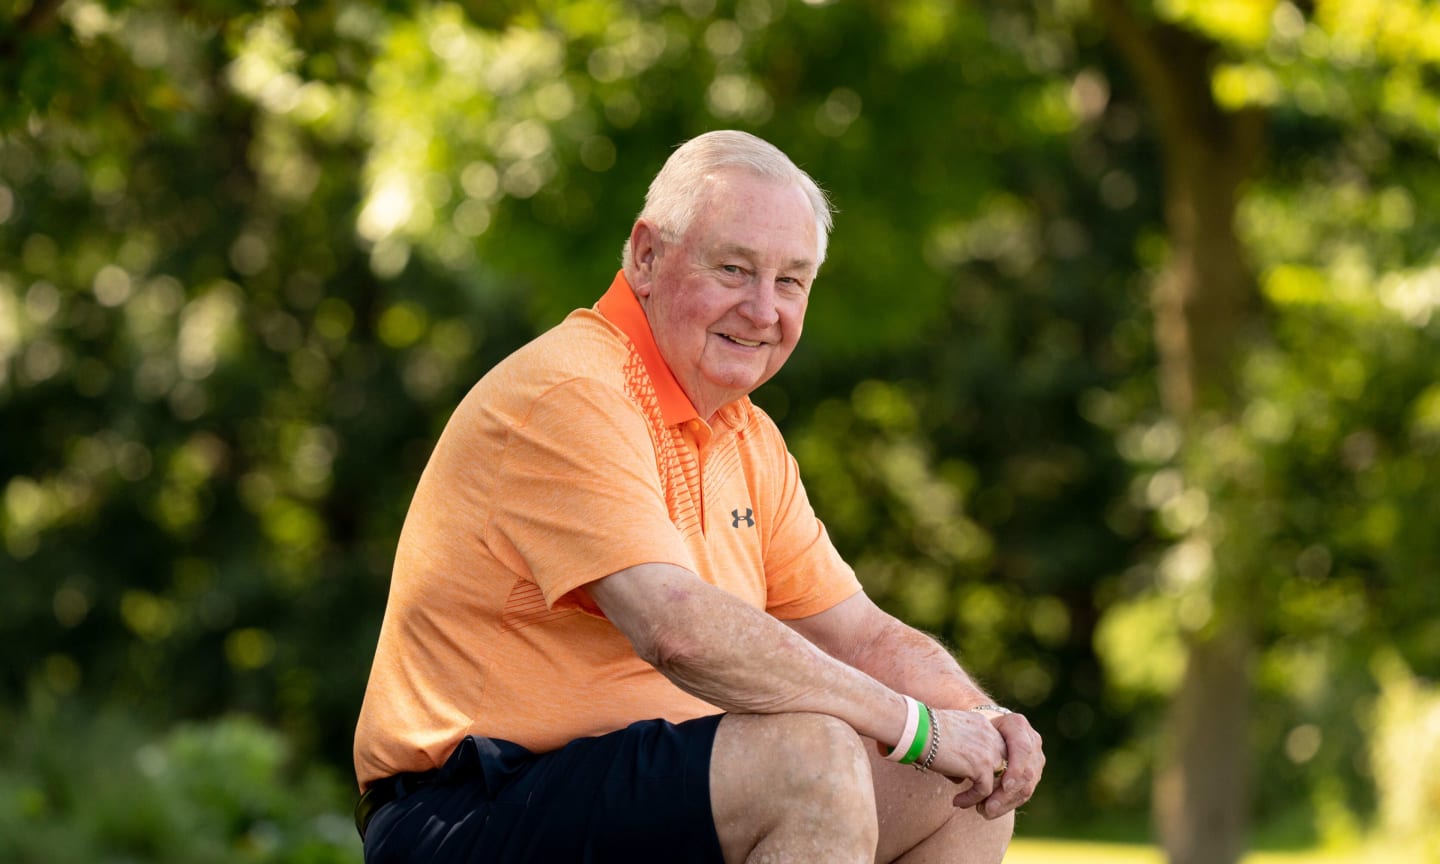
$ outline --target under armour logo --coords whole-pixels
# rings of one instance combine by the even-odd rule
[[[743,520],[747,527],[754,527],[753,510],[747,507],[742,515],[738,509],[732,511],[732,527],[738,528]]]

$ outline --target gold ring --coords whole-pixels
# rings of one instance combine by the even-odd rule
[[[999,766],[994,770],[994,775],[997,779],[1004,774],[1008,768],[1008,759],[1002,758]]]

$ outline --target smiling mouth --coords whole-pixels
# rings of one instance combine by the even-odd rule
[[[756,340],[749,340],[724,334],[719,334],[725,339],[739,345],[746,347],[759,347],[764,342]]]

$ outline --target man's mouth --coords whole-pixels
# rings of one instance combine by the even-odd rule
[[[764,342],[756,340],[749,340],[725,334],[719,334],[724,338],[732,342],[745,347],[759,347]]]

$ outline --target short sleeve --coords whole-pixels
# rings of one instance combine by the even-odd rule
[[[573,379],[547,390],[510,431],[499,462],[496,502],[487,527],[488,541],[509,544],[527,564],[550,609],[577,606],[598,615],[598,609],[578,587],[640,563],[671,563],[694,571],[694,562],[669,517],[659,478],[653,446],[645,419],[624,393],[591,379]]]

